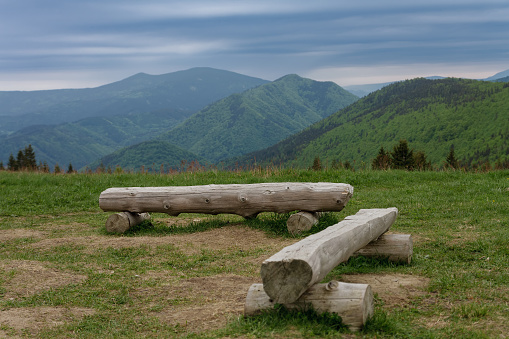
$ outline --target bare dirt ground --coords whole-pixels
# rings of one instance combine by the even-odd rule
[[[21,238],[31,237],[40,240],[29,245],[33,249],[50,249],[56,246],[69,245],[83,246],[90,252],[102,248],[113,247],[117,248],[145,246],[152,247],[161,245],[172,244],[188,255],[203,249],[226,249],[246,251],[263,248],[259,257],[246,257],[241,274],[229,272],[211,276],[180,279],[169,271],[151,271],[139,277],[141,279],[156,279],[168,282],[154,287],[146,287],[133,291],[130,296],[143,312],[150,310],[150,315],[176,326],[186,327],[195,331],[219,328],[224,326],[229,320],[242,314],[248,287],[254,283],[260,283],[259,268],[263,260],[295,241],[291,239],[271,238],[260,232],[241,225],[234,225],[199,233],[158,237],[107,237],[98,235],[74,236],[53,238],[49,237],[50,231],[18,229],[0,231],[0,242]],[[0,272],[9,277],[2,286],[4,290],[2,298],[11,300],[36,294],[42,291],[71,284],[78,284],[85,281],[88,277],[56,269],[49,263],[36,261],[16,260],[0,261]],[[93,309],[61,307],[28,307],[0,310],[0,337],[15,337],[20,333],[35,335],[42,328],[49,328],[80,319],[95,312]],[[423,294],[428,281],[425,277],[395,274],[387,275],[367,274],[343,275],[343,282],[369,283],[374,292],[387,308],[408,304],[413,299]],[[157,309],[157,301],[161,298],[171,299],[164,308]]]

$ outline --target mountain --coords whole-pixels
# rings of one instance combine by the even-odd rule
[[[509,83],[504,83],[450,78],[438,80],[419,78],[392,84],[372,93],[329,117],[314,124],[308,128],[266,149],[254,152],[232,160],[228,163],[243,165],[251,164],[255,161],[259,164],[267,164],[271,163],[304,167],[311,166],[315,157],[319,157],[322,163],[330,165],[335,162],[348,162],[369,167],[372,160],[382,146],[388,151],[402,139],[406,139],[410,147],[424,152],[433,164],[440,165],[444,162],[450,148],[454,146],[456,158],[469,163],[509,159],[509,122],[507,112],[509,112]]]
[[[489,81],[500,81],[501,78],[505,78],[509,77],[509,69],[504,71],[495,74],[495,75],[492,76],[484,79],[482,80]]]
[[[206,160],[167,142],[157,141],[147,141],[125,148],[121,149],[100,159],[90,164],[91,170],[101,166],[101,163],[104,168],[110,168],[113,170],[118,166],[125,170],[130,170],[137,171],[143,166],[146,170],[159,172],[162,165],[165,172],[171,169],[179,169],[185,167],[201,164],[205,164]]]
[[[228,97],[208,106],[194,115],[178,126],[157,138],[171,143],[205,158],[211,162],[217,162],[230,157],[243,154],[270,146],[343,108],[355,102],[358,98],[332,82],[320,82],[302,78],[296,75],[288,75],[273,82]]]
[[[493,81],[500,82],[509,82],[509,76],[507,76],[505,77],[499,78]]]
[[[15,154],[30,143],[34,149],[38,160],[45,161],[51,166],[57,163],[61,165],[71,162],[76,169],[120,148],[144,141],[172,128],[205,106],[231,94],[264,84],[268,81],[231,72],[207,68],[194,68],[189,70],[159,75],[138,74],[124,80],[92,89],[36,91],[30,92],[0,92],[0,161],[6,164],[11,153]]]
[[[264,80],[239,74],[233,72],[202,67],[160,75],[151,75],[140,73],[120,81],[94,88],[33,91],[0,91],[0,135],[7,135],[27,126],[42,124],[56,124],[75,121],[88,117],[106,117],[147,112],[163,109],[177,109],[195,112],[211,103],[227,96],[269,82]]]

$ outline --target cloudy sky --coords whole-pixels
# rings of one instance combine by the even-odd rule
[[[509,0],[497,0],[281,0],[232,1],[224,0],[143,0],[0,0],[0,90],[24,90],[93,87],[119,80],[139,72],[161,74],[201,66],[213,67],[271,80],[292,73],[317,80],[333,81],[342,86],[385,82],[434,75],[474,78],[484,78],[509,68]]]

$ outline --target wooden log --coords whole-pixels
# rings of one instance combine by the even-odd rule
[[[262,183],[258,184],[204,185],[196,186],[144,187],[110,188],[102,192],[99,198],[99,207],[105,211],[156,212],[165,213],[176,216],[182,213],[201,213],[214,214],[227,213],[240,215],[244,217],[253,217],[262,212],[268,212],[285,213],[297,210],[303,210],[311,212],[324,211],[338,211],[342,210],[353,194],[353,187],[347,184],[335,183]]]
[[[375,240],[353,254],[355,256],[360,255],[368,257],[377,257],[386,258],[390,261],[393,262],[410,264],[413,253],[413,242],[410,234],[384,234]]]
[[[308,289],[298,300],[293,303],[283,304],[286,308],[299,310],[311,307],[318,313],[322,313],[326,312],[338,314],[342,319],[342,323],[348,326],[353,331],[360,330],[367,320],[373,316],[374,308],[373,294],[370,285],[364,284],[355,284],[332,281],[327,284],[317,284]],[[245,316],[250,316],[258,314],[262,311],[272,309],[276,303],[266,293],[263,289],[263,284],[254,284],[249,288],[244,309]]]
[[[396,207],[386,209],[361,209],[357,214],[347,217],[342,221],[285,248],[262,263],[261,270],[261,275],[265,292],[277,303],[283,304],[295,302],[308,288],[320,281],[335,267],[340,263],[347,261],[352,254],[380,236],[387,231],[396,219],[398,211]]]
[[[140,213],[123,212],[110,215],[106,222],[106,231],[110,233],[124,233],[129,229],[141,223],[146,220],[150,219],[150,213]]]
[[[308,231],[315,225],[319,222],[319,217],[320,219],[321,212],[312,213],[304,211],[300,211],[290,216],[287,221],[287,228],[290,234],[295,235],[299,234],[303,232]]]

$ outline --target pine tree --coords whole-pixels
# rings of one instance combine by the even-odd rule
[[[372,162],[372,169],[386,170],[390,168],[391,162],[390,156],[388,152],[386,152],[382,145],[379,151],[378,155],[377,156]]]
[[[54,168],[54,172],[55,174],[59,174],[61,173],[61,169],[58,164],[59,163],[56,163]]]
[[[34,170],[37,168],[37,164],[36,160],[35,153],[30,143],[24,150],[23,154],[24,164],[24,168],[28,169],[29,170]]]
[[[71,163],[70,162],[68,168],[67,173],[74,173],[74,171],[73,167]]]
[[[394,169],[400,169],[413,170],[414,164],[413,150],[409,150],[408,144],[406,140],[400,140],[398,144],[394,146],[393,151],[390,155],[391,157],[391,162]]]
[[[454,150],[454,146],[452,145],[450,149],[450,151],[447,157],[446,158],[446,167],[457,169],[459,168],[459,163],[455,156]]]
[[[17,168],[18,170],[22,170],[26,168],[25,163],[24,154],[22,150],[19,150],[17,156],[16,160],[17,164]]]
[[[430,161],[427,161],[427,157],[423,151],[417,151],[414,156],[414,168],[421,171],[427,170],[431,170],[432,166]]]
[[[0,161],[0,171],[6,170],[5,169],[3,162],[4,161]]]
[[[8,165],[7,169],[10,171],[17,171],[19,168],[18,164],[12,153],[11,153],[8,160]]]
[[[321,163],[319,158],[320,157],[316,156],[313,162],[312,169],[316,171],[318,171],[322,169]]]

